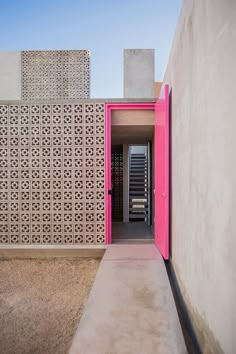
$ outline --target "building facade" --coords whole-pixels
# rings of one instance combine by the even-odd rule
[[[135,192],[129,185],[129,168],[123,173],[123,162],[129,155],[128,149],[125,156],[122,150],[132,144],[144,146],[153,141],[155,101],[154,97],[154,50],[124,50],[125,63],[124,74],[131,66],[133,70],[124,76],[124,92],[126,97],[132,95],[136,97],[113,100],[90,99],[90,55],[88,50],[76,51],[44,51],[2,52],[0,58],[5,68],[5,74],[1,73],[2,78],[7,78],[8,89],[4,90],[1,84],[0,96],[0,171],[0,244],[18,246],[57,245],[104,245],[112,241],[111,231],[112,209],[119,202],[122,214],[125,209],[123,221],[129,222],[131,218],[129,210],[132,201],[134,217],[153,226],[154,218],[151,208],[152,186],[147,186],[151,171],[146,171],[147,163],[143,168],[143,176],[134,178]],[[123,193],[123,184],[126,194],[118,199],[115,193],[118,181],[110,175],[113,166],[113,177],[118,171],[113,152],[118,148],[121,152],[121,163],[119,169],[121,175],[119,195]],[[134,75],[142,70],[142,64],[148,75]],[[114,184],[112,204],[109,183]],[[13,99],[3,99],[7,93]],[[5,62],[10,57],[16,61]],[[151,156],[149,156],[149,170],[151,167]],[[145,97],[145,87],[148,94],[149,98]],[[136,194],[136,199],[132,196],[132,192]],[[16,93],[12,97],[9,92]]]

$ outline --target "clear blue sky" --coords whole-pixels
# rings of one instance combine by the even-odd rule
[[[32,50],[89,49],[91,53],[91,97],[123,97],[123,49],[150,48],[155,48],[156,54],[155,64],[156,68],[155,77],[156,81],[161,81],[164,74],[182,3],[183,0],[60,0],[0,0],[0,50]]]

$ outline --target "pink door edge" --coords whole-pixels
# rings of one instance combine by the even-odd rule
[[[154,139],[154,152],[155,156],[154,163],[154,211],[154,235],[155,243],[165,260],[169,260],[169,86],[165,85],[162,90],[159,98],[155,106],[155,116]]]

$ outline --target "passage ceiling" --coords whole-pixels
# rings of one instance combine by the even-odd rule
[[[111,129],[111,139],[112,145],[123,144],[141,144],[146,143],[153,138],[154,128],[154,112],[151,110],[116,110],[112,112]]]

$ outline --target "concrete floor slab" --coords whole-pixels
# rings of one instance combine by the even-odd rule
[[[117,239],[122,240],[127,240],[125,239],[133,240],[131,239],[138,240],[153,240],[154,238],[150,225],[149,227],[146,222],[139,221],[137,222],[119,222],[113,221],[112,224],[112,237],[113,241]]]
[[[162,257],[154,245],[110,245],[107,250],[100,265],[94,284],[69,352],[71,354],[143,354],[182,354],[187,352],[173,297],[165,267]]]

